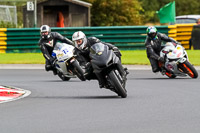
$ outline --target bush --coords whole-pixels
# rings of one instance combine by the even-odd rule
[[[16,25],[14,23],[1,21],[0,24],[0,28],[16,28]]]

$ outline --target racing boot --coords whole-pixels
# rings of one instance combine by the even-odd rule
[[[55,69],[52,70],[54,75],[55,75],[59,74],[57,73],[57,69],[53,68]]]
[[[46,66],[45,64],[45,70],[48,71],[53,70],[51,65],[47,64]]]

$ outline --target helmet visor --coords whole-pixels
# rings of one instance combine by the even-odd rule
[[[77,47],[80,47],[83,43],[83,39],[78,39],[80,40],[75,40],[75,45],[76,43]]]
[[[48,32],[47,31],[45,32],[40,33],[44,36],[44,35],[48,35]]]
[[[153,33],[149,33],[149,37],[153,38],[152,39],[156,37],[156,33],[155,32]]]

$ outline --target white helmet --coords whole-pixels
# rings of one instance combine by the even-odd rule
[[[40,34],[41,34],[41,36],[43,39],[49,39],[50,38],[50,32],[51,32],[51,30],[50,27],[48,25],[42,25],[40,29]],[[46,32],[47,32],[47,33]],[[46,33],[46,34],[45,34]]]
[[[85,48],[87,41],[86,35],[81,31],[79,31],[75,32],[72,36],[72,40],[74,43],[76,48],[80,49],[81,50]]]

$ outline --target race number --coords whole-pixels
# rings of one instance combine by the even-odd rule
[[[34,11],[34,3],[29,1],[28,3],[27,1],[27,11]]]

